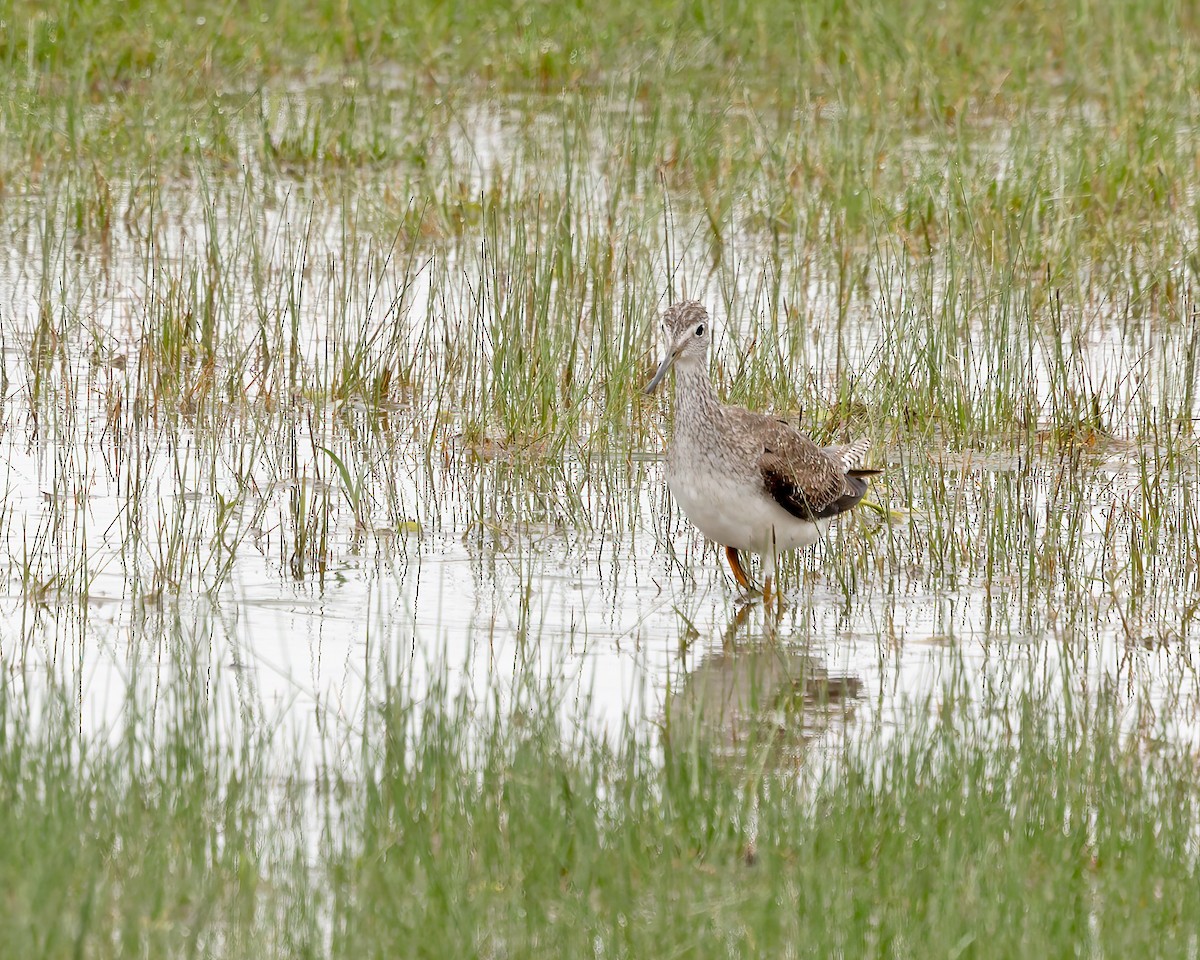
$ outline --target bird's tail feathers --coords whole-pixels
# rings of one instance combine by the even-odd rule
[[[861,466],[872,441],[867,438],[861,438],[846,445],[826,447],[824,451],[837,462],[847,474],[860,473],[865,476],[873,476],[883,471],[867,470]]]

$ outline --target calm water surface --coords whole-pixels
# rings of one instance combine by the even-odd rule
[[[242,191],[164,186],[155,198],[160,224],[150,245],[136,216],[98,243],[78,234],[63,196],[29,196],[6,206],[0,230],[0,344],[3,354],[0,664],[36,703],[51,676],[77,690],[86,723],[114,724],[131,680],[153,689],[180,659],[192,659],[223,678],[235,708],[311,745],[322,729],[352,737],[384,676],[401,677],[417,697],[442,670],[482,705],[506,701],[531,671],[553,685],[564,724],[645,729],[700,714],[728,745],[767,723],[791,752],[832,729],[851,732],[953,699],[995,706],[1007,689],[1092,690],[1111,683],[1130,700],[1130,724],[1156,722],[1184,737],[1195,737],[1194,609],[1200,600],[1188,557],[1196,459],[1173,466],[1167,492],[1152,490],[1159,451],[1128,432],[1065,458],[1034,449],[987,453],[927,443],[877,442],[874,456],[888,471],[868,508],[784,571],[789,604],[777,623],[739,598],[720,556],[678,516],[663,488],[660,458],[668,422],[664,397],[646,398],[642,415],[659,424],[649,442],[539,458],[466,440],[457,404],[421,392],[383,413],[310,404],[304,396],[252,396],[257,413],[163,410],[154,417],[147,351],[166,349],[153,333],[165,295],[196,303],[190,272],[214,242],[257,270],[222,275],[219,297],[225,340],[254,351],[258,329],[287,329],[301,364],[318,367],[337,330],[392,331],[436,362],[472,324],[486,278],[486,227],[452,248],[431,243],[405,262],[372,237],[365,201],[330,199],[304,183],[248,177]],[[888,286],[896,270],[881,253],[866,295],[841,311],[816,268],[789,292],[808,318],[790,365],[826,383],[829,357],[851,367],[877,365],[905,290]],[[715,271],[680,213],[676,269],[721,325],[715,368],[723,383],[764,349],[763,251],[748,237],[731,241]],[[1096,312],[1082,337],[1064,333],[1078,372],[1117,408],[1131,410],[1167,383],[1175,343]],[[478,185],[506,162],[503,119],[486,114],[456,132],[449,160]],[[966,389],[986,386],[992,334],[968,323],[963,332]],[[369,524],[359,530],[325,446],[362,473]],[[295,565],[300,516],[327,517],[322,567]],[[1030,383],[1051,395],[1055,343],[1039,339]],[[1142,522],[1150,506],[1168,512],[1162,544],[1146,543]],[[602,205],[605,180],[578,187]],[[114,185],[132,207],[140,187]],[[490,360],[488,336],[477,334],[482,362]],[[225,346],[215,376],[237,356]]]

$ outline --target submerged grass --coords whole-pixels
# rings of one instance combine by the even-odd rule
[[[653,315],[670,296],[703,297],[721,325],[715,367],[730,399],[796,416],[821,441],[868,434],[888,466],[887,507],[910,512],[908,530],[879,532],[884,577],[936,589],[984,577],[1042,599],[1101,581],[1113,597],[1150,598],[1152,631],[1168,633],[1194,613],[1189,487],[1195,475],[1196,236],[1193,85],[1200,53],[1194,16],[1183,6],[1060,2],[1016,16],[968,2],[932,5],[616,4],[594,19],[568,6],[420,7],[397,23],[370,4],[253,4],[212,12],[92,0],[51,12],[19,2],[4,16],[0,58],[6,65],[3,238],[17,254],[0,316],[0,433],[30,464],[14,493],[39,483],[49,508],[24,503],[2,515],[7,560],[32,607],[53,596],[88,598],[101,538],[133,597],[223,588],[242,554],[258,552],[293,581],[317,581],[367,537],[419,530],[519,532],[531,517],[621,536],[640,527],[636,454],[661,448],[661,408],[638,393],[651,368]],[[1028,470],[1031,456],[1047,467],[1037,483],[994,483],[967,466],[978,458]],[[1038,498],[1055,469],[1068,489],[1106,491],[1107,520],[1079,497]]]
[[[401,20],[369,3],[242,3],[223,9],[86,0],[52,11],[18,0],[0,15],[0,241],[13,255],[0,274],[0,436],[8,463],[0,498],[0,553],[19,639],[0,640],[0,955],[145,956],[1196,955],[1197,799],[1189,753],[1073,660],[1161,650],[1183,714],[1200,593],[1196,504],[1197,186],[1194,143],[1200,24],[1186,4],[1059,0],[1005,12],[977,2],[813,3],[417,4]],[[667,714],[659,740],[635,724],[603,741],[565,725],[539,677],[503,706],[388,685],[318,773],[242,710],[223,709],[224,680],[169,652],[176,675],[150,697],[137,679],[113,729],[96,733],[77,694],[18,683],[101,642],[99,603],[122,604],[113,633],[136,649],[160,639],[163,613],[198,597],[237,609],[239,579],[323,597],[340,576],[409,577],[403,563],[461,544],[478,595],[518,596],[520,648],[571,643],[590,629],[562,570],[550,585],[536,537],[590,536],[588,549],[551,552],[554,562],[630,568],[602,582],[606,603],[650,580],[653,533],[687,622],[693,536],[682,536],[653,464],[667,421],[639,391],[651,371],[653,316],[667,298],[704,298],[720,324],[714,369],[730,399],[796,416],[822,442],[868,434],[888,469],[874,490],[880,506],[783,571],[788,590],[867,613],[882,662],[903,646],[906,601],[946,598],[944,641],[954,647],[958,604],[979,606],[984,652],[1030,643],[1069,661],[1063,690],[959,691],[842,739],[827,714],[812,762],[777,766],[811,705],[793,690],[729,749],[686,710]],[[552,601],[569,607],[570,637],[542,636],[537,618]]]
[[[701,708],[668,719],[658,741],[627,729],[606,741],[562,728],[545,681],[526,676],[512,706],[483,709],[437,684],[418,705],[396,684],[381,690],[353,748],[311,780],[249,722],[231,737],[221,678],[181,674],[159,687],[154,710],[146,693],[132,693],[121,719],[108,735],[82,735],[71,696],[51,692],[31,723],[28,701],[9,680],[0,695],[0,821],[8,840],[0,850],[0,876],[8,906],[0,916],[0,947],[12,955],[70,956],[511,956],[972,955],[1190,956],[1196,949],[1198,798],[1190,759],[1141,735],[1110,688],[1052,709],[1034,683],[977,712],[948,691],[938,712],[912,707],[901,731],[883,723],[863,736],[833,739],[806,767],[776,768],[778,724],[801,724],[801,714],[785,712],[756,729],[735,761],[711,741]],[[819,703],[802,709],[839,715],[842,705]]]

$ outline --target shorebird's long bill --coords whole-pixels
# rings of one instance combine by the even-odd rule
[[[644,388],[644,394],[652,394],[664,378],[671,367],[675,359],[675,351],[667,353],[650,382]]]

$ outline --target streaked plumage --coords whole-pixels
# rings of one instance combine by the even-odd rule
[[[668,307],[662,318],[669,351],[645,390],[652,393],[672,367],[675,372],[675,415],[666,468],[666,482],[684,514],[708,538],[724,546],[736,579],[745,589],[751,587],[737,553],[744,550],[760,554],[763,560],[764,595],[769,598],[778,553],[814,544],[826,531],[832,518],[853,508],[862,499],[871,478],[881,472],[861,466],[870,442],[864,438],[844,446],[820,447],[781,419],[719,402],[707,372],[707,355],[711,337],[706,309],[699,302],[687,301]]]

